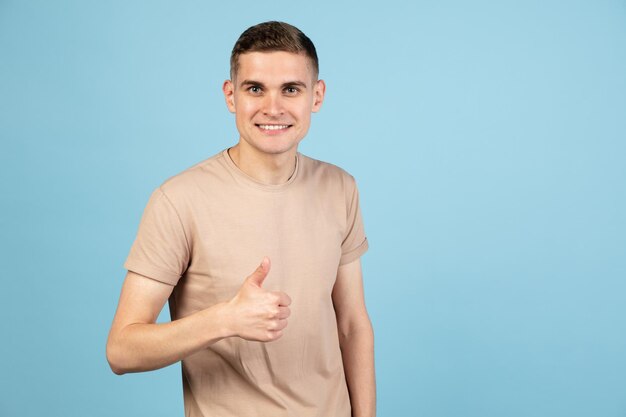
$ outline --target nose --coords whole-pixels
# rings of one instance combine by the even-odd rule
[[[263,113],[268,116],[278,116],[282,115],[284,111],[282,103],[282,98],[279,93],[271,92],[272,93],[266,94],[263,105]]]

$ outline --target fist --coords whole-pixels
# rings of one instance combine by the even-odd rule
[[[228,302],[229,312],[234,334],[246,340],[267,342],[275,340],[281,337],[286,326],[290,311],[289,307],[291,300],[286,293],[278,291],[267,291],[261,287],[270,270],[270,260],[266,256],[259,266],[251,275],[246,278],[235,297]]]

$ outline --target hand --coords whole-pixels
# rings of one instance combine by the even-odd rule
[[[270,259],[265,257],[258,268],[245,280],[235,297],[227,303],[232,329],[235,335],[247,340],[269,342],[281,337],[284,329],[287,325],[287,317],[289,317],[291,300],[287,294],[277,291],[273,292],[264,290],[262,285],[270,270]]]

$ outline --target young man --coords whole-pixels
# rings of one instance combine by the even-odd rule
[[[309,416],[342,417],[375,415],[375,389],[372,327],[364,303],[360,257],[367,249],[355,179],[338,167],[306,157],[296,150],[310,126],[311,113],[321,109],[326,84],[318,78],[318,59],[312,42],[297,28],[281,22],[266,22],[247,29],[238,40],[231,55],[231,78],[222,85],[227,107],[234,114],[240,136],[238,144],[169,179],[154,192],[144,212],[137,236],[124,267],[128,270],[107,344],[107,358],[115,374],[154,370],[182,360],[185,416]],[[168,298],[172,322],[156,324],[156,318]]]

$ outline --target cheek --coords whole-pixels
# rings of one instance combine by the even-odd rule
[[[312,108],[309,107],[305,108],[300,110],[302,111],[299,111],[298,116],[299,120],[304,124],[308,124],[310,123],[311,115],[311,109]]]
[[[236,101],[235,110],[236,119],[243,121],[249,118],[254,115],[255,111],[253,104],[245,100]]]
[[[301,121],[306,123],[310,120],[311,116],[312,109],[313,109],[311,101],[310,102],[308,97],[306,100],[304,100],[292,109],[294,115]]]

